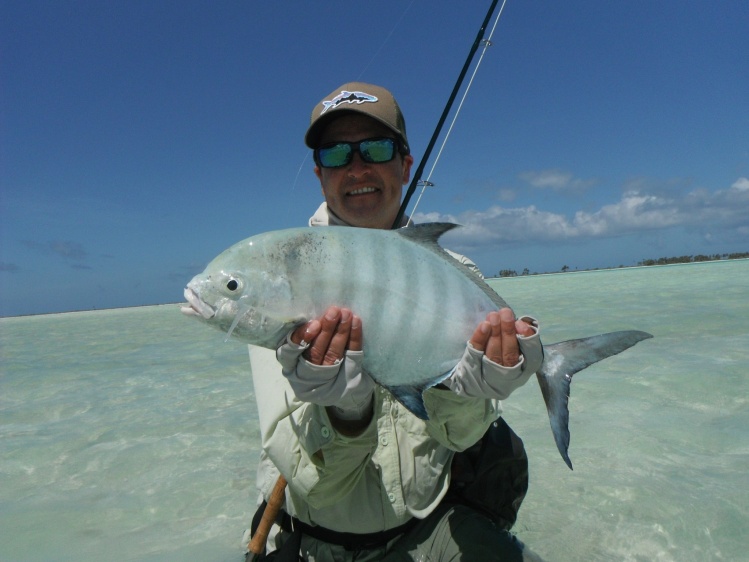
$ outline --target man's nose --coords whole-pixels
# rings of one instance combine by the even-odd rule
[[[352,160],[348,166],[347,170],[349,174],[354,175],[365,173],[369,171],[370,167],[370,163],[364,161],[357,150],[353,155]]]

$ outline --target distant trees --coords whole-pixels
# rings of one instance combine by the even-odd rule
[[[684,263],[691,263],[713,261],[739,259],[745,259],[749,258],[749,252],[735,253],[706,255],[701,254],[692,256],[664,257],[653,259],[645,259],[637,263],[638,266],[665,265]],[[515,277],[519,275],[514,269],[505,269],[498,272],[497,277]],[[529,268],[524,268],[521,275],[526,276],[531,274]],[[565,265],[559,270],[563,273],[570,271],[570,267]],[[624,268],[624,265],[619,265],[618,268]]]
[[[505,270],[500,270],[497,276],[500,277],[515,277],[519,274],[514,270],[507,269]],[[522,271],[521,275],[525,276],[530,275],[530,272],[528,268],[526,268]]]
[[[665,257],[654,259],[646,259],[637,263],[641,266],[662,265],[685,263],[703,262],[710,261],[717,261],[723,259],[740,259],[749,258],[749,253],[732,253],[730,254],[698,255],[693,256]]]

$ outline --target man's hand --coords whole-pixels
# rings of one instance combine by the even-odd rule
[[[533,317],[525,316],[517,321],[510,308],[489,312],[485,320],[478,325],[469,341],[462,358],[444,384],[459,395],[468,397],[504,400],[517,388],[525,384],[530,376],[538,371],[543,361],[543,348],[540,340],[538,323]]]
[[[373,399],[374,381],[361,370],[361,357],[353,359],[346,352],[362,352],[362,320],[346,308],[330,306],[319,319],[315,319],[295,329],[290,336],[291,341],[298,346],[309,345],[302,355],[310,364],[322,366],[333,366],[343,362],[342,368],[331,379],[323,380],[318,384],[308,377],[304,377],[307,382],[302,388],[299,383],[303,381],[298,374],[294,376],[285,373],[298,397],[315,402],[320,399],[320,390],[326,387],[324,402],[328,415],[335,429],[343,434],[351,437],[359,435],[369,424],[373,415]],[[313,391],[309,394],[304,391],[311,387]]]
[[[485,321],[481,322],[474,332],[469,343],[478,351],[482,351],[488,359],[502,366],[513,367],[518,363],[520,354],[517,336],[531,336],[536,332],[529,324],[522,320],[515,320],[514,314],[510,308],[504,308],[498,311],[489,312]]]
[[[297,328],[291,335],[291,341],[298,345],[311,344],[303,355],[310,363],[317,365],[335,365],[342,360],[347,350],[362,351],[362,323],[360,318],[354,314],[349,309],[331,305],[319,319],[315,319]]]

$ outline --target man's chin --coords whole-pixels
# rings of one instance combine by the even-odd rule
[[[381,216],[381,213],[375,213],[371,211],[348,211],[343,218],[345,222],[353,226],[364,228],[372,228],[385,229],[390,228],[392,221],[386,224],[387,221]]]

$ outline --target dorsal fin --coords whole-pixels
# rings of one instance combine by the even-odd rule
[[[437,222],[429,223],[415,224],[409,227],[397,229],[397,233],[418,243],[434,251],[443,252],[442,248],[438,243],[438,239],[447,232],[462,225],[453,223]]]
[[[409,227],[397,229],[396,232],[401,235],[444,257],[449,258],[449,262],[462,272],[463,274],[475,284],[500,308],[508,306],[502,298],[490,287],[486,283],[479,275],[460,262],[442,248],[438,243],[438,239],[447,232],[462,225],[452,223],[438,222],[417,224]]]

